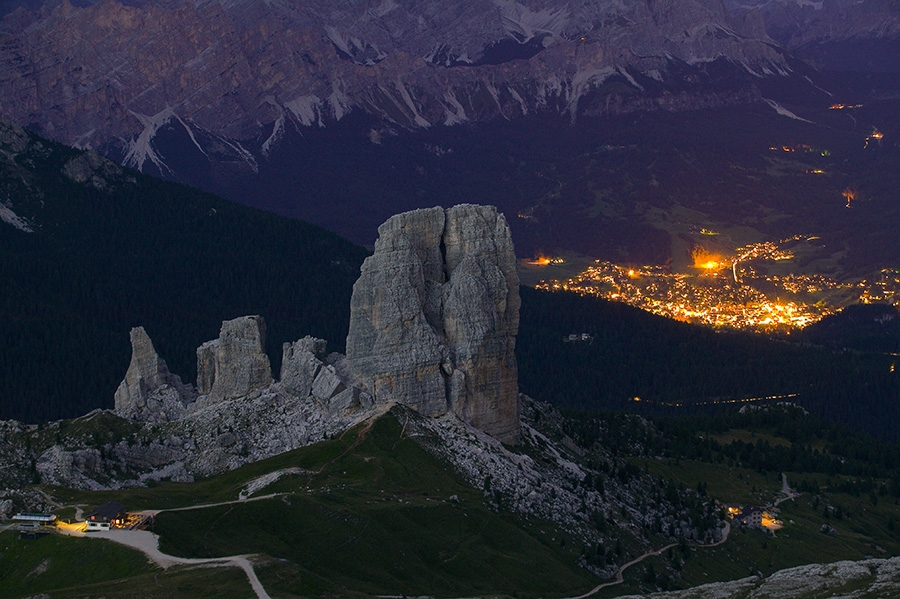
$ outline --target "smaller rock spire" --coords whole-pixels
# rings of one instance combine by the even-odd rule
[[[143,327],[136,327],[131,330],[132,358],[124,379],[120,384],[115,394],[115,412],[125,418],[150,422],[162,422],[177,419],[183,413],[185,406],[193,400],[194,395],[190,386],[184,385],[179,377],[169,371],[165,361],[157,353],[152,342]]]
[[[265,321],[260,315],[246,316],[223,322],[218,339],[205,343],[197,349],[198,391],[200,395],[207,395],[216,400],[230,399],[246,395],[255,390],[269,385],[273,382],[269,358],[265,353]]]

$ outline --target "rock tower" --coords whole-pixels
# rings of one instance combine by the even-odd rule
[[[265,353],[265,320],[260,316],[246,316],[223,322],[218,339],[206,342],[197,349],[198,393],[216,400],[229,399],[244,396],[254,390],[268,386],[273,382],[269,359]]]
[[[379,402],[396,401],[410,406],[425,415],[436,416],[452,411],[463,420],[505,442],[516,442],[519,432],[517,366],[514,354],[520,303],[516,262],[508,224],[504,216],[491,206],[461,205],[446,209],[438,207],[394,215],[380,227],[374,254],[365,260],[353,290],[349,334],[347,340],[347,361],[352,377]]]
[[[170,373],[166,363],[157,353],[152,342],[143,327],[136,327],[129,332],[132,348],[132,358],[124,379],[115,392],[115,412],[121,416],[131,419],[150,422],[162,422],[174,419],[181,415],[186,405],[193,400],[193,391],[189,385],[184,385],[177,375]]]

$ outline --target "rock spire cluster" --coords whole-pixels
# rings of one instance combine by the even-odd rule
[[[504,442],[517,443],[520,434],[515,346],[520,304],[516,263],[509,228],[504,216],[491,206],[460,205],[445,210],[439,207],[396,215],[380,226],[374,254],[366,259],[352,295],[347,355],[325,354],[326,341],[309,337],[284,345],[280,382],[274,381],[265,347],[265,320],[260,316],[247,316],[223,322],[219,337],[197,348],[197,390],[169,372],[143,328],[132,329],[132,363],[116,394],[116,412],[123,417],[148,422],[172,421],[216,403],[256,396],[261,393],[284,394],[317,405],[332,418],[380,403],[396,402],[408,405],[424,415],[435,417],[450,413]]]

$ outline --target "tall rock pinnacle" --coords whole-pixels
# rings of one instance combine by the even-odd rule
[[[395,401],[411,406],[424,415],[437,416],[452,411],[465,421],[504,442],[516,442],[519,432],[515,347],[520,305],[515,255],[506,218],[490,206],[461,205],[445,210],[439,207],[395,215],[380,227],[374,254],[364,261],[360,278],[354,286],[347,349],[347,361],[354,378],[380,402]]]
[[[184,410],[186,404],[193,400],[193,393],[189,386],[184,385],[179,377],[169,371],[165,361],[158,355],[149,337],[142,326],[131,329],[132,359],[124,379],[120,384],[115,394],[115,410],[121,417],[150,422],[162,422],[178,418]]]

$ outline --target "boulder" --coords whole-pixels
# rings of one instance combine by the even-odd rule
[[[197,350],[198,366],[198,392],[215,400],[223,400],[244,396],[255,390],[273,384],[269,359],[265,352],[265,320],[260,316],[245,316],[223,322],[218,339],[205,343]]]
[[[284,343],[283,350],[281,385],[284,390],[299,398],[311,397],[326,409],[330,417],[339,418],[358,409],[371,407],[373,403],[369,394],[351,384],[348,376],[343,370],[344,355],[336,354],[326,355],[326,341],[311,337],[306,337],[293,343]]]
[[[192,401],[194,396],[192,389],[182,383],[180,377],[169,372],[166,362],[158,355],[149,337],[142,326],[131,329],[132,358],[124,379],[115,392],[115,410],[118,415],[126,418],[148,422],[161,422],[174,420],[181,416],[186,405]]]
[[[376,403],[394,401],[408,405],[425,415],[436,416],[452,411],[463,420],[505,442],[514,442],[518,439],[517,367],[514,353],[520,303],[515,256],[507,221],[493,206],[462,205],[445,210],[440,207],[409,212],[392,217],[380,227],[374,254],[366,259],[352,294],[350,331],[347,340],[347,363],[355,382],[373,396]]]

